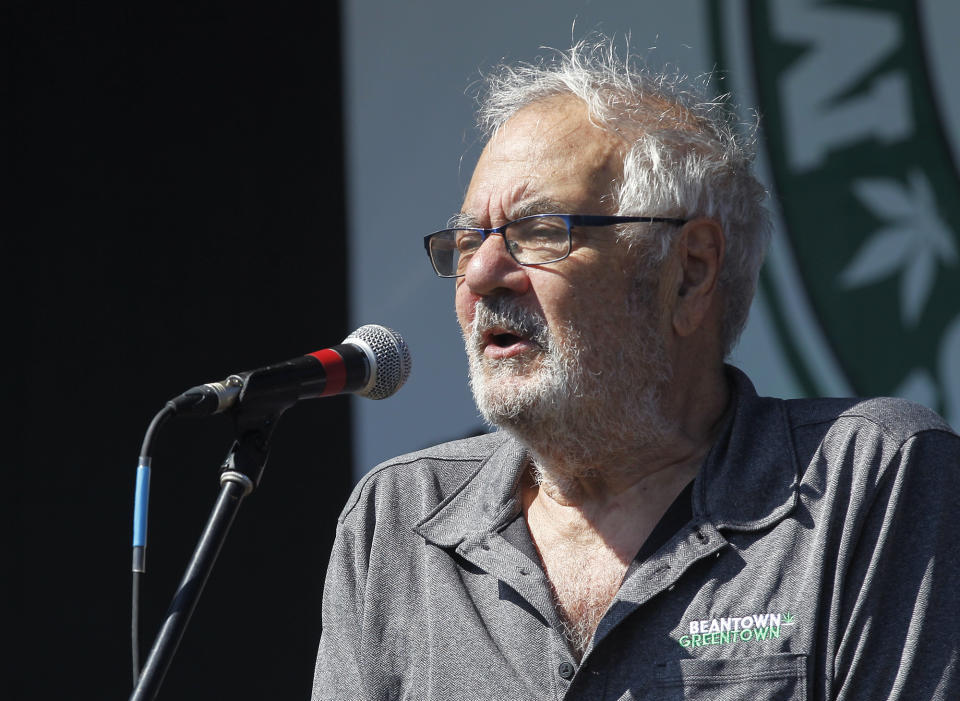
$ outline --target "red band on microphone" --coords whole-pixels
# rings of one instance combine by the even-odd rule
[[[346,367],[342,357],[336,352],[330,349],[324,349],[308,354],[320,361],[326,373],[326,383],[324,390],[320,396],[329,396],[338,394],[344,389],[346,382]]]

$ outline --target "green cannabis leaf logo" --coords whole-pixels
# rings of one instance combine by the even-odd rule
[[[848,288],[857,288],[869,285],[889,276],[899,274],[901,317],[906,326],[916,325],[930,296],[939,267],[952,267],[958,263],[958,252],[954,234],[937,212],[935,195],[927,176],[919,170],[912,170],[908,176],[909,186],[903,186],[892,179],[862,178],[853,183],[854,194],[875,214],[886,220],[886,226],[873,233],[842,272],[841,283]]]
[[[788,612],[783,615],[783,625],[794,625],[794,616]]]

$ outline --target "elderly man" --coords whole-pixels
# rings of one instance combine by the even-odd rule
[[[958,699],[958,561],[947,530],[958,514],[960,440],[936,415],[898,399],[782,401],[758,397],[746,376],[723,363],[744,325],[769,232],[762,187],[750,173],[750,142],[738,136],[725,109],[618,62],[608,50],[579,46],[549,63],[506,69],[491,80],[481,116],[490,136],[473,175],[460,215],[425,241],[436,274],[455,279],[457,313],[466,343],[472,391],[484,419],[502,430],[397,458],[373,470],[356,488],[341,516],[324,594],[323,630],[314,685],[314,699],[821,699]]]

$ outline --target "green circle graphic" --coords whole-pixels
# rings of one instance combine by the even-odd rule
[[[832,390],[803,348],[812,329],[791,318],[790,296],[801,296],[822,338],[821,347],[855,394],[907,396],[932,406],[956,424],[960,416],[960,198],[960,180],[949,137],[960,142],[960,134],[951,133],[939,110],[931,67],[918,4],[893,1],[816,3],[793,0],[766,0],[754,2],[710,3],[715,54],[720,69],[730,75],[734,64],[740,73],[733,81],[747,82],[763,120],[763,146],[768,178],[779,208],[781,237],[801,284],[791,288],[767,265],[760,281],[789,361],[808,394],[821,394]],[[960,49],[951,49],[954,66],[960,59]]]

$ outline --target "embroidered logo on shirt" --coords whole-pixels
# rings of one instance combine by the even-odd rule
[[[795,625],[795,617],[790,613],[771,613],[767,613],[709,619],[694,620],[689,622],[689,633],[679,636],[678,643],[685,648],[694,648],[709,645],[723,645],[743,643],[761,643],[779,638],[787,633],[783,628]]]

